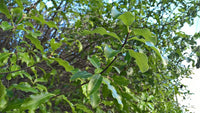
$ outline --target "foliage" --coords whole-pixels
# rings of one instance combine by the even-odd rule
[[[187,35],[179,30],[186,23],[193,24],[193,19],[198,16],[197,12],[200,6],[198,1],[184,1],[180,0],[170,1],[163,0],[159,1],[153,0],[121,0],[111,3],[99,0],[67,0],[69,1],[62,0],[58,1],[54,0],[31,0],[12,0],[8,1],[0,0],[0,29],[0,79],[0,112],[31,112],[67,112],[80,113],[84,112],[89,113],[96,112],[100,113],[105,112],[139,112],[137,113],[150,112],[154,113],[161,112],[182,112],[183,108],[178,103],[176,96],[187,93],[179,91],[183,86],[180,82],[181,78],[188,77],[191,73],[190,67],[183,66],[181,62],[188,58],[194,68],[196,60],[189,58],[196,53],[195,39],[199,38],[199,33],[192,36]],[[186,53],[185,50],[191,47],[193,49],[193,53]]]

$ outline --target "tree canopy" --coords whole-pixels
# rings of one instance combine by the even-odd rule
[[[8,0],[0,0],[0,80],[0,111],[21,113],[28,112],[66,112],[81,113],[85,112],[90,113],[94,112],[101,113],[105,112],[112,113],[124,112],[127,113],[143,113],[147,112],[158,113],[167,112],[172,113],[186,111],[188,109],[180,106],[177,99],[177,95],[187,95],[190,91],[184,90],[186,86],[180,82],[181,79],[187,77],[192,73],[191,67],[199,67],[200,58],[197,62],[192,56],[200,57],[199,50],[195,40],[200,37],[200,33],[197,33],[193,36],[188,35],[180,30],[185,23],[192,25],[195,17],[199,17],[198,12],[200,9],[200,2],[193,0],[118,0],[111,3],[105,0]],[[192,64],[185,66],[181,63],[186,60]],[[186,52],[187,49],[192,49],[191,53]]]

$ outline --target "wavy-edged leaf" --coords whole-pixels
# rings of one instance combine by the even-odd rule
[[[1,111],[5,108],[7,103],[6,96],[7,92],[6,91],[6,87],[3,85],[1,79],[0,82],[0,111]]]
[[[92,111],[84,105],[82,104],[77,104],[75,105],[77,109],[83,110],[83,112],[88,113],[93,113],[93,111]]]
[[[45,93],[43,93],[35,95],[30,95],[30,97],[24,101],[22,105],[21,104],[21,109],[26,110],[27,109],[31,111],[32,111],[38,108],[38,106],[39,106],[44,103],[48,101],[51,97],[55,96],[56,95],[47,92]]]
[[[3,21],[0,26],[3,30],[4,31],[5,31],[9,30],[13,28],[14,27],[10,25],[7,21]]]
[[[84,36],[85,35],[91,34],[98,33],[102,35],[107,35],[111,36],[115,38],[119,41],[121,42],[120,37],[118,37],[115,33],[111,32],[107,32],[106,29],[103,28],[103,27],[99,27],[94,30],[92,31],[85,30],[82,32]]]
[[[21,104],[25,101],[22,99],[15,99],[11,101],[8,101],[6,108],[3,110],[3,113],[7,113],[5,112],[7,111],[20,108]],[[1,110],[0,109],[0,111],[1,111]]]
[[[103,79],[101,75],[99,74],[95,74],[91,79],[88,84],[88,94],[90,95],[98,90],[102,82],[102,78]]]
[[[6,17],[10,19],[11,17],[11,16],[6,4],[5,5],[4,0],[0,0],[0,12],[6,15]]]
[[[70,63],[66,61],[61,59],[62,58],[51,58],[53,59],[59,63],[59,65],[63,66],[67,72],[69,72],[75,68],[69,64]]]
[[[41,43],[38,39],[34,37],[30,34],[24,36],[30,40],[32,44],[34,44],[36,48],[40,50],[42,53],[44,49],[42,45],[41,44]]]
[[[119,105],[120,103],[120,105],[123,109],[123,104],[121,98],[121,96],[119,95],[114,87],[114,85],[113,87],[110,83],[110,80],[106,78],[103,78],[103,83],[105,83],[110,91],[111,91],[113,98],[115,98],[117,101]]]
[[[98,106],[100,102],[100,94],[98,90],[97,91],[90,95],[90,104],[92,105],[92,109],[93,108],[99,107]]]
[[[18,84],[14,84],[10,87],[12,88],[16,88],[14,89],[20,90],[26,92],[38,93],[38,90],[34,88],[26,82],[22,82]]]
[[[7,61],[6,59],[8,59],[11,54],[12,53],[0,53],[0,62],[4,62],[5,59],[7,63]]]
[[[99,59],[95,56],[89,57],[88,55],[88,59],[93,66],[97,68],[100,68],[101,64]]]
[[[133,50],[129,50],[129,52],[130,56],[135,58],[136,60],[136,62],[139,67],[141,72],[143,73],[147,71],[148,71],[149,67],[148,62],[148,57],[143,53],[134,52]]]
[[[149,29],[145,28],[140,28],[142,29],[137,28],[139,29],[134,29],[133,31],[135,35],[139,35],[144,37],[145,39],[145,41],[149,41],[153,43],[154,43],[155,46],[157,42],[157,41],[156,37],[152,35],[152,34]]]
[[[111,58],[117,55],[120,51],[121,50],[114,50],[106,45],[104,49],[104,53],[107,58]]]
[[[125,12],[125,13],[119,16],[118,19],[121,19],[123,23],[127,26],[129,26],[133,23],[134,19],[135,19],[133,14],[130,12]]]
[[[85,71],[79,71],[72,75],[71,79],[70,77],[70,80],[74,80],[78,78],[85,78],[83,79],[88,78],[92,76],[92,74]]]

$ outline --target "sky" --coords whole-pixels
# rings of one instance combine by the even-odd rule
[[[183,98],[179,96],[178,99],[180,104],[182,105],[186,105],[188,106],[191,113],[200,113],[200,69],[198,69],[194,68],[193,71],[194,74],[191,75],[191,79],[187,78],[183,79],[181,82],[184,84],[188,86],[188,88],[193,95],[187,96],[185,100],[181,99]],[[200,32],[200,18],[195,18],[194,20],[194,24],[191,26],[187,25],[189,24],[184,24],[183,28],[180,30],[182,31],[189,35],[193,35],[197,32]],[[110,3],[117,0],[106,0]],[[197,40],[197,45],[200,45],[200,37],[198,41]],[[53,5],[49,2],[48,1],[48,6],[51,5]],[[199,14],[200,16],[200,11]]]
[[[186,100],[182,100],[181,98],[183,97],[179,97],[179,102],[181,105],[185,105],[189,106],[189,109],[191,113],[200,113],[200,69],[198,69],[194,68],[193,71],[194,74],[191,75],[191,79],[187,78],[183,79],[181,82],[186,85],[187,85],[189,90],[190,90],[190,92],[194,94],[191,95],[186,97]],[[197,32],[200,32],[200,18],[195,18],[194,20],[194,24],[191,26],[190,26],[187,24],[185,24],[181,30],[182,31],[189,35],[194,35],[196,31]],[[200,45],[200,37],[197,41],[197,45]],[[200,16],[200,11],[199,14]]]

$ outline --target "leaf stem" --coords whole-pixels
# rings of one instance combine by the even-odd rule
[[[116,59],[117,59],[118,55],[116,56],[115,57],[107,66],[104,70],[99,73],[102,74],[113,64]],[[128,31],[128,35],[127,33],[126,38],[123,44],[120,48],[121,49],[124,47],[127,42],[128,38],[130,34],[130,31]]]

